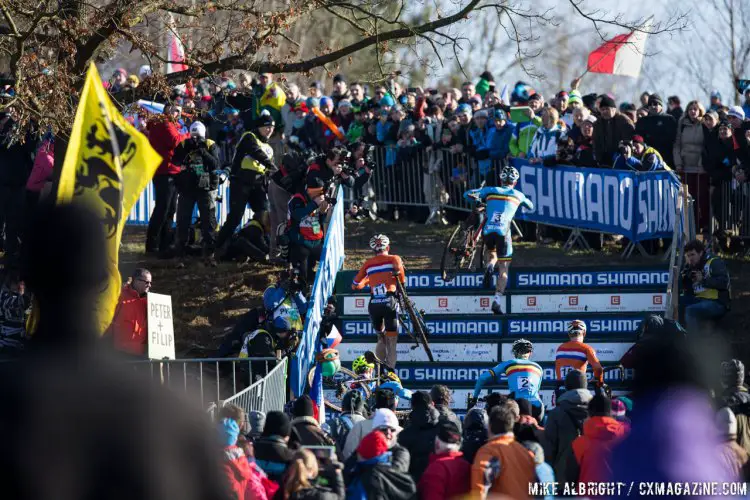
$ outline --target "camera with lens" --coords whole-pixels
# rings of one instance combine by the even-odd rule
[[[624,156],[632,156],[633,148],[633,143],[632,141],[622,140],[619,144],[618,149],[619,153]]]

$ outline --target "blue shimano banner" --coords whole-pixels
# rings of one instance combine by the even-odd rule
[[[583,317],[565,316],[550,318],[540,317],[514,318],[508,319],[506,329],[508,336],[551,336],[563,340],[567,335],[568,326],[572,320],[577,319],[582,320],[587,326],[587,335],[592,335],[604,337],[618,335],[624,336],[630,334],[634,335],[643,319],[643,315],[589,315]]]
[[[518,217],[525,220],[541,223],[623,235],[635,241],[671,236],[675,218],[676,201],[679,190],[679,183],[673,175],[666,171],[649,172],[622,171],[594,168],[584,168],[564,166],[543,166],[530,164],[525,160],[516,159],[511,162],[520,172],[518,188],[534,203],[534,211],[522,210]]]
[[[290,385],[294,395],[298,397],[305,393],[307,378],[310,369],[314,364],[314,357],[318,347],[317,337],[328,298],[333,294],[336,276],[343,264],[345,256],[344,249],[344,221],[343,208],[344,204],[342,190],[338,189],[337,202],[334,206],[326,234],[318,268],[314,282],[308,310],[296,357],[291,358]]]
[[[463,319],[427,319],[426,324],[431,336],[493,336],[497,337],[502,335],[502,322],[496,319],[476,318],[467,318]],[[376,335],[369,319],[352,319],[346,318],[341,321],[341,332],[345,338],[353,336]],[[402,330],[401,334],[405,336],[406,332]]]
[[[479,377],[482,372],[496,366],[488,364],[484,366],[465,364],[463,365],[437,366],[431,365],[419,366],[397,367],[396,371],[399,377],[405,385],[414,384],[435,384],[439,383],[446,384],[458,384],[473,385]],[[633,369],[626,369],[622,380],[619,370],[608,370],[604,376],[606,382],[614,382],[623,380],[631,380],[633,376]],[[542,363],[543,375],[542,382],[549,382],[557,380],[555,373],[554,365],[549,363]],[[593,378],[593,372],[589,366],[586,374],[589,379]],[[507,379],[503,374],[501,378],[500,385],[504,384]],[[487,384],[496,387],[497,383]]]

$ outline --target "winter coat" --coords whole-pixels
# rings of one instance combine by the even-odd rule
[[[487,175],[491,167],[490,149],[491,145],[491,138],[494,133],[494,127],[485,126],[484,128],[474,127],[469,130],[469,135],[472,148],[474,152],[474,157],[477,161],[479,169],[480,175]]]
[[[569,470],[567,474],[569,479],[581,482],[604,482],[608,480],[611,473],[609,465],[613,447],[627,434],[627,426],[611,417],[595,416],[586,420],[584,424],[583,435],[573,440],[572,449],[575,459],[568,462]]]
[[[473,463],[471,473],[471,491],[472,497],[483,498],[489,493],[503,495],[516,499],[522,499],[529,498],[528,486],[535,478],[535,463],[529,450],[515,440],[512,434],[493,437],[478,452]]]
[[[345,468],[345,477],[347,486],[346,495],[346,500],[410,500],[415,497],[417,490],[415,483],[409,474],[392,466],[391,462],[392,458],[390,451],[382,455],[365,461],[356,461],[353,466]]]
[[[703,168],[710,178],[710,182],[712,186],[718,186],[722,182],[732,180],[732,167],[735,165],[737,157],[735,150],[734,139],[721,139],[718,135],[718,126],[705,137],[703,154]]]
[[[365,417],[357,413],[348,413],[346,414],[342,414],[331,423],[331,437],[335,443],[338,457],[341,462],[346,458],[343,454],[347,438],[350,432],[357,423],[365,420]]]
[[[429,463],[418,484],[418,491],[422,500],[438,500],[455,498],[467,494],[470,488],[469,479],[471,471],[471,464],[465,460],[461,452],[448,452],[439,454],[430,454]]]
[[[36,135],[30,132],[25,134],[25,139],[16,135],[17,125],[12,119],[8,118],[0,127],[0,172],[0,186],[4,186],[16,188],[22,188],[27,182],[33,166],[33,156],[37,149],[38,142]]]
[[[625,140],[631,140],[635,132],[635,127],[632,121],[626,116],[618,112],[612,119],[606,120],[603,118],[599,118],[594,125],[594,144],[595,156],[600,165],[606,167],[610,167],[614,160],[615,155],[618,151],[620,141]]]
[[[258,466],[253,459],[248,459],[251,473],[249,480],[248,478],[247,486],[245,491],[244,500],[267,500],[273,497],[273,496],[278,489],[278,484],[269,480],[266,474]]]
[[[111,336],[114,348],[118,351],[137,356],[146,356],[148,336],[147,321],[147,297],[141,297],[139,293],[127,284],[122,289],[112,322],[107,331]]]
[[[726,468],[721,461],[719,433],[699,430],[713,430],[715,413],[704,391],[687,387],[672,387],[662,392],[644,394],[639,398],[636,410],[638,415],[633,420],[629,434],[613,451],[610,461],[612,476],[608,480],[629,483],[630,481],[653,482],[718,482],[737,481],[737,477]],[[622,498],[629,498],[625,488],[621,493]]]
[[[668,165],[674,165],[673,153],[677,131],[677,122],[673,116],[665,113],[660,114],[649,115],[638,120],[636,126],[636,133],[644,138],[645,143],[655,148],[661,155]]]
[[[289,500],[343,500],[345,497],[345,486],[341,470],[337,468],[331,473],[324,475],[328,481],[328,486],[313,485],[313,487],[301,490],[294,493],[289,496]]]
[[[311,417],[297,417],[292,420],[292,431],[289,442],[289,447],[302,446],[334,446],[335,444],[331,438],[323,431],[315,418]]]
[[[750,456],[747,451],[743,448],[735,441],[731,440],[724,443],[719,447],[721,461],[732,474],[744,481],[748,480],[750,470]]]
[[[494,128],[489,140],[490,158],[493,160],[504,160],[510,153],[510,143],[515,127],[510,122],[506,122],[505,126],[500,129]]]
[[[54,142],[46,139],[42,144],[37,152],[30,175],[26,184],[26,190],[37,193],[41,192],[47,182],[51,182],[53,173],[54,163]]]
[[[242,449],[237,446],[229,446],[224,449],[224,453],[222,466],[232,493],[232,498],[238,500],[244,500],[248,483],[252,475],[251,469]]]
[[[724,392],[718,402],[717,408],[728,407],[735,415],[737,422],[737,443],[750,455],[750,392],[744,387],[737,388],[731,388]]]
[[[343,455],[345,459],[349,459],[350,457],[355,456],[355,452],[363,438],[372,431],[373,427],[372,428],[373,422],[371,418],[356,423],[349,432],[343,449]]]
[[[473,408],[467,412],[463,422],[462,443],[461,451],[468,462],[473,463],[476,454],[481,447],[487,442],[488,436],[488,417],[484,409],[477,408]]]
[[[532,139],[528,152],[527,158],[539,158],[547,161],[555,159],[557,152],[557,146],[559,142],[565,139],[567,132],[556,124],[556,125],[549,129],[545,127],[539,127],[536,131]]]
[[[398,440],[399,444],[407,449],[411,457],[411,463],[408,471],[417,483],[429,463],[429,456],[434,448],[434,441],[437,434],[437,426],[439,418],[439,413],[432,407],[424,409],[416,409],[411,412],[409,418],[409,423],[399,435]]]
[[[595,154],[593,137],[585,137],[581,134],[575,142],[575,150],[572,163],[577,166],[593,167],[597,165]]]
[[[172,163],[172,159],[176,149],[183,137],[179,132],[176,124],[171,121],[165,120],[151,123],[148,129],[148,138],[150,143],[153,148],[162,158],[162,162],[155,173],[155,175],[175,175],[180,173],[180,167]]]
[[[269,479],[279,482],[292,459],[294,452],[288,448],[287,443],[279,436],[263,436],[254,443],[254,452],[256,464],[265,472]]]
[[[564,392],[558,399],[556,406],[547,416],[544,435],[544,450],[545,460],[554,468],[555,476],[559,482],[573,481],[577,478],[567,478],[567,468],[566,463],[571,457],[566,454],[572,443],[582,433],[583,423],[588,415],[587,405],[593,397],[587,389],[577,389]]]
[[[700,121],[693,123],[686,114],[678,122],[673,154],[675,168],[689,173],[704,173],[702,162],[702,156],[704,144],[704,133],[707,132]]]
[[[462,429],[462,425],[460,420],[456,414],[447,406],[443,405],[435,405],[435,409],[436,409],[439,415],[439,420],[445,420],[453,422],[458,428],[460,433]]]
[[[532,121],[515,124],[509,144],[510,155],[518,158],[521,153],[527,155],[533,138],[537,130],[541,125],[541,118],[535,117]]]

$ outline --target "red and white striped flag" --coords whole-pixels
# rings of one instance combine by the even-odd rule
[[[184,45],[178,34],[175,26],[174,19],[170,17],[168,34],[167,57],[168,62],[167,65],[167,74],[187,70],[188,66],[184,64],[185,58],[185,52]]]
[[[591,53],[588,58],[587,71],[590,72],[639,77],[643,61],[646,41],[648,33],[643,31],[634,31],[627,34],[619,35],[607,41]]]

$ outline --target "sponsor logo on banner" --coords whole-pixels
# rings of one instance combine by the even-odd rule
[[[494,367],[490,365],[483,366],[461,366],[439,367],[431,366],[415,366],[397,368],[396,371],[400,379],[405,383],[413,382],[418,383],[465,383],[474,384],[482,372]],[[604,377],[605,382],[612,383],[622,381],[619,370],[606,371]],[[548,382],[557,380],[553,366],[543,366],[543,381]],[[624,372],[625,380],[633,380],[633,370],[629,369]],[[593,373],[590,367],[585,375],[590,381],[593,377]],[[506,377],[503,376],[500,383],[501,388],[506,382]]]
[[[618,362],[633,344],[631,343],[588,343],[594,350],[600,362],[606,363],[611,362]],[[556,343],[535,343],[531,360],[538,363],[549,362],[554,362],[557,349],[560,344]],[[503,360],[513,359],[510,343],[501,344],[501,355]]]
[[[654,295],[653,298],[653,304],[656,305],[662,305],[663,303],[663,299],[662,295]]]
[[[499,336],[502,334],[502,322],[494,319],[468,319],[464,320],[427,320],[426,323],[431,335],[441,336],[456,335]],[[369,320],[348,320],[344,319],[342,322],[342,331],[345,336],[360,335],[376,335]],[[407,335],[404,331],[401,335]]]
[[[620,304],[620,296],[618,295],[615,295],[611,296],[611,302],[610,300],[611,305],[615,305],[619,306]]]
[[[507,319],[507,328],[508,334],[512,336],[533,335],[533,334],[544,335],[567,334],[568,324],[575,319],[581,319],[587,325],[587,334],[611,334],[632,333],[636,331],[643,318],[608,317],[594,318],[590,317],[578,318],[571,316],[566,318],[550,319]]]
[[[417,309],[424,309],[425,315],[436,314],[491,314],[491,310],[489,306],[489,301],[482,302],[482,298],[487,298],[487,296],[473,295],[475,296],[458,295],[454,296],[443,297],[431,296],[418,296],[410,297],[414,302]],[[345,296],[344,300],[343,315],[368,315],[367,300],[361,297],[349,296]],[[486,302],[487,306],[481,305]]]
[[[528,300],[532,297],[525,295],[512,295],[510,312],[515,314],[522,313],[554,313],[577,312],[640,312],[649,311],[658,312],[664,310],[663,300],[664,294],[634,293],[620,295],[619,303],[614,304],[611,295],[594,293],[580,295],[556,294],[536,296],[533,304]],[[655,302],[657,295],[663,301],[659,305]]]
[[[535,307],[537,303],[536,297],[534,296],[528,296],[527,299],[527,306],[531,307]]]
[[[496,363],[498,359],[498,351],[497,344],[489,343],[431,343],[430,347],[436,361],[451,362],[479,362]],[[341,362],[350,362],[367,351],[374,351],[375,347],[374,343],[345,343],[338,346]],[[399,362],[405,361],[426,362],[428,358],[422,347],[412,349],[414,343],[399,343],[397,347],[397,358]]]
[[[518,289],[561,288],[591,288],[616,287],[620,288],[631,287],[664,286],[668,284],[669,275],[668,271],[650,270],[635,270],[631,271],[600,271],[542,272],[531,272],[520,271],[511,273],[513,287]]]

